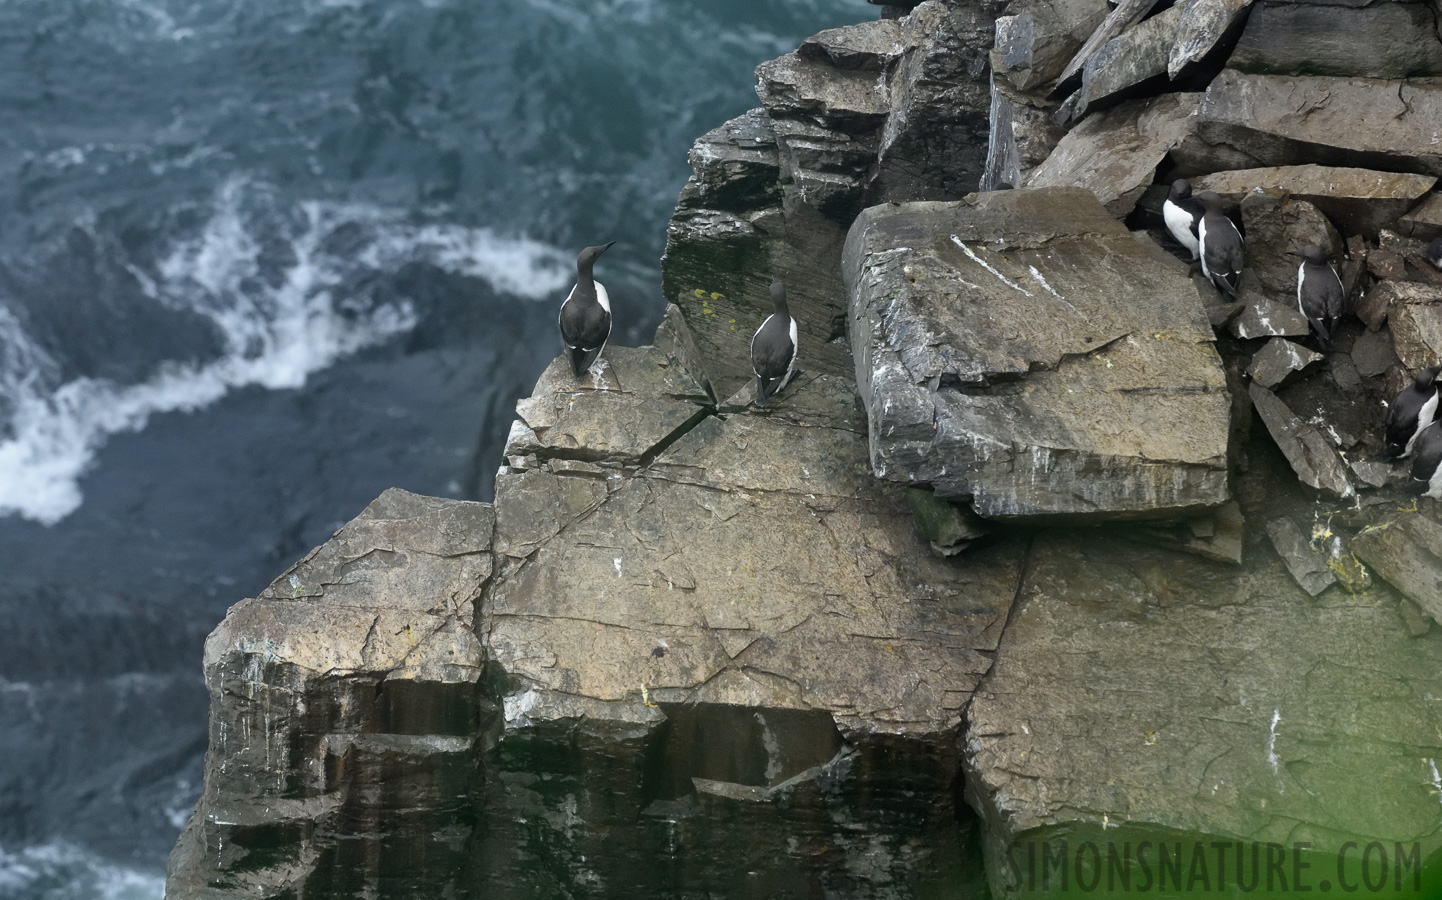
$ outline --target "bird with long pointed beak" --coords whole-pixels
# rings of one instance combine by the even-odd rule
[[[1298,256],[1304,261],[1298,267],[1297,286],[1297,307],[1306,318],[1321,347],[1327,349],[1342,313],[1344,292],[1339,276],[1330,264],[1326,250],[1321,245],[1311,245],[1297,250],[1287,251],[1287,255]]]
[[[603,245],[586,247],[577,256],[577,282],[561,305],[558,320],[560,330],[575,377],[579,379],[600,357],[612,328],[612,313],[606,288],[593,278],[593,267],[597,258],[613,245],[614,241]]]
[[[794,366],[797,354],[797,323],[788,310],[784,285],[780,280],[773,280],[771,290],[774,312],[764,320],[753,337],[751,344],[753,370],[757,378],[756,403],[757,407],[765,407],[772,396],[779,392],[794,375]]]
[[[1202,206],[1203,214],[1198,226],[1198,242],[1203,274],[1222,292],[1236,301],[1243,262],[1243,242],[1240,232],[1230,218],[1224,214],[1220,196],[1209,190],[1195,195],[1194,199]]]

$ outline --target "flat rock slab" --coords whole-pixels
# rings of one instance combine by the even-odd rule
[[[531,455],[542,459],[565,458],[596,462],[637,463],[706,413],[711,398],[681,365],[674,364],[656,347],[610,347],[601,361],[577,380],[566,357],[557,357],[540,377],[530,397],[517,402],[517,416],[504,451],[507,459]]]
[[[1077,103],[1077,115],[1084,114],[1089,107],[1150,80],[1166,74],[1169,58],[1185,6],[1174,6],[1133,26],[1103,46],[1087,60],[1082,73],[1082,85]]]
[[[868,411],[871,464],[878,477],[910,484],[928,484],[943,498],[970,497],[976,512],[987,517],[1071,516],[1084,519],[1169,516],[1219,505],[1228,499],[1225,466],[1230,405],[1209,322],[1192,281],[1171,262],[1157,259],[1085,189],[1055,188],[989,193],[958,203],[923,203],[871,208],[858,219],[848,238],[843,264],[851,303],[850,330],[861,396]]]
[[[1171,94],[1149,100],[1130,101],[1088,117],[1062,139],[1051,154],[1030,176],[1026,186],[1036,188],[1066,186],[1084,187],[1093,192],[1115,217],[1124,217],[1134,209],[1137,201],[1154,179],[1156,168],[1171,150],[1182,142],[1189,132],[1191,118],[1196,111],[1200,96],[1194,94]]]
[[[1375,240],[1381,228],[1394,227],[1399,217],[1413,208],[1436,184],[1436,176],[1376,171],[1366,168],[1306,165],[1225,171],[1193,179],[1194,191],[1208,190],[1239,199],[1257,190],[1286,196],[1312,204],[1345,234],[1360,234]]]
[[[1293,342],[1274,337],[1260,350],[1255,353],[1246,373],[1256,383],[1268,389],[1273,389],[1293,380],[1320,364],[1324,358],[1322,354],[1312,351]]]
[[[1217,44],[1250,5],[1253,0],[1193,0],[1184,6],[1167,62],[1167,73],[1175,80],[1185,68],[1203,59]]]
[[[1251,75],[1227,68],[1212,81],[1203,97],[1195,124],[1196,137],[1204,147],[1182,145],[1173,154],[1182,169],[1204,172],[1221,169],[1308,164],[1406,170],[1435,176],[1442,175],[1442,142],[1437,142],[1437,123],[1442,120],[1442,83],[1305,76]],[[1251,159],[1250,165],[1216,165],[1218,147],[1237,159]]]
[[[1253,383],[1248,390],[1254,407],[1281,451],[1304,484],[1340,498],[1352,497],[1356,492],[1348,477],[1346,466],[1335,448],[1317,428],[1304,421],[1274,394],[1259,384]]]
[[[1409,307],[1418,307],[1436,309],[1442,308],[1442,287],[1412,282],[1380,281],[1370,287],[1356,307],[1355,314],[1373,331],[1380,330],[1383,324],[1391,321]],[[1431,317],[1426,313],[1411,313],[1406,315],[1409,321],[1424,321]],[[1419,354],[1425,356],[1426,350],[1419,346],[1408,350],[1415,360]],[[1417,369],[1433,363],[1409,364]],[[1399,343],[1397,351],[1400,356],[1403,349]],[[1394,339],[1397,326],[1395,321],[1393,325]]]
[[[792,385],[766,413],[709,418],[679,440],[649,468],[609,486],[585,488],[549,534],[535,535],[527,515],[498,519],[497,545],[523,548],[491,595],[484,635],[493,662],[522,686],[515,694],[580,697],[600,717],[641,714],[653,702],[697,702],[773,708],[826,710],[847,729],[940,733],[956,726],[972,688],[987,667],[1020,578],[1024,546],[1011,541],[976,549],[957,559],[939,559],[926,545],[902,490],[870,477],[864,420],[848,385],[827,377]],[[585,481],[585,477],[536,471],[525,484],[497,482],[501,508],[536,492],[540,480]]]
[[[1317,75],[1387,79],[1431,77],[1442,75],[1442,47],[1433,10],[1426,3],[1392,2],[1357,8],[1331,3],[1262,2],[1256,5],[1227,64],[1243,72],[1283,75]]]
[[[1241,311],[1226,324],[1233,336],[1242,339],[1281,337],[1303,337],[1309,333],[1310,328],[1305,317],[1296,309],[1244,290],[1241,303],[1236,304]]]
[[[1442,743],[1442,708],[1431,699],[1442,658],[1442,642],[1412,639],[1397,612],[1398,597],[1384,586],[1356,596],[1335,590],[1311,599],[1271,555],[1241,570],[1081,535],[1039,537],[1025,584],[992,671],[982,682],[969,709],[966,754],[968,795],[986,820],[988,870],[996,897],[1009,881],[1007,851],[1021,837],[1014,859],[1026,863],[1027,844],[1056,839],[1116,841],[1207,839],[1312,843],[1315,850],[1334,855],[1344,841],[1421,842],[1422,860],[1437,847],[1438,805],[1430,759]]]
[[[1416,509],[1399,513],[1388,522],[1363,529],[1350,543],[1349,548],[1382,578],[1418,605],[1435,621],[1442,621],[1442,521],[1435,504],[1420,500]]]

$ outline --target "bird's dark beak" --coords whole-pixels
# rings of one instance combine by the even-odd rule
[[[605,244],[602,248],[602,252],[603,252],[613,246],[617,241],[612,241]]]
[[[1292,251],[1285,251],[1285,255],[1289,255],[1294,256],[1301,257],[1302,255],[1301,251],[1294,250]]]

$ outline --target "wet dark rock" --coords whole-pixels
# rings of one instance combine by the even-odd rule
[[[1260,74],[1352,77],[1375,79],[1423,78],[1442,75],[1442,47],[1434,10],[1428,3],[1393,2],[1357,7],[1327,3],[1260,2],[1252,9],[1244,30],[1227,64],[1242,72]]]
[[[761,109],[754,109],[716,128],[697,139],[687,156],[694,172],[678,198],[678,208],[718,210],[743,213],[772,205],[780,199],[780,174],[775,135],[769,116]]]
[[[1039,1],[1009,6],[1013,14],[997,18],[991,62],[994,70],[1018,90],[1029,91],[1052,82],[1109,13],[1107,3],[1094,0],[1053,0],[1044,3]]]
[[[1038,166],[1045,161],[1065,135],[1065,128],[1054,120],[1055,105],[1011,90],[993,80],[986,164],[978,190],[987,191],[1002,183],[1018,186]]]
[[[1260,385],[1254,384],[1248,388],[1253,405],[1273,439],[1303,483],[1338,498],[1346,498],[1355,495],[1355,490],[1348,478],[1346,466],[1335,448],[1319,430],[1299,417],[1273,393]]]
[[[859,390],[869,414],[872,468],[880,478],[930,486],[943,498],[970,497],[975,511],[986,517],[1068,516],[1080,519],[1164,517],[1221,504],[1228,499],[1225,470],[1229,402],[1209,326],[1192,282],[1170,262],[1157,261],[1086,190],[1057,188],[981,194],[957,204],[913,204],[869,209],[854,225],[844,255]]]
[[[1317,367],[1324,360],[1322,355],[1293,342],[1274,336],[1254,355],[1247,371],[1248,376],[1256,383],[1268,389],[1274,389]]]
[[[1309,595],[1315,597],[1328,587],[1336,583],[1336,578],[1328,564],[1325,554],[1315,549],[1294,522],[1287,518],[1279,518],[1268,523],[1266,527],[1272,545],[1294,579]]]
[[[1062,139],[1050,157],[1033,172],[1026,184],[1030,187],[1078,186],[1092,191],[1115,217],[1127,216],[1155,177],[1156,167],[1186,136],[1199,99],[1198,95],[1172,94],[1149,100],[1131,101],[1085,119]]]
[[[1380,229],[1393,226],[1401,215],[1414,207],[1436,184],[1436,176],[1389,172],[1349,167],[1299,165],[1221,172],[1196,179],[1194,190],[1209,190],[1238,199],[1254,191],[1282,195],[1313,205],[1334,225],[1350,235],[1362,235],[1376,241]],[[1333,249],[1341,251],[1340,242]]]

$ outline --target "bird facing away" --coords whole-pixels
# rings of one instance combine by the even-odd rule
[[[1427,257],[1430,263],[1437,269],[1442,270],[1442,237],[1437,237],[1429,245],[1427,252]]]
[[[1243,266],[1243,240],[1233,221],[1222,212],[1221,199],[1215,192],[1205,191],[1193,197],[1203,208],[1203,215],[1198,226],[1198,242],[1203,274],[1221,291],[1236,301],[1241,270]]]
[[[1420,434],[1435,420],[1442,384],[1438,384],[1438,375],[1442,373],[1442,365],[1420,370],[1415,377],[1414,383],[1403,389],[1389,404],[1384,437],[1384,454],[1389,457],[1405,457],[1411,455]]]
[[[753,337],[751,347],[753,370],[757,378],[756,403],[757,407],[765,407],[771,397],[781,390],[794,374],[794,365],[797,354],[797,323],[789,314],[784,285],[780,280],[774,280],[771,285],[771,297],[776,311],[765,319]]]
[[[560,330],[575,377],[579,379],[599,358],[611,331],[612,317],[608,296],[605,288],[593,279],[592,269],[597,258],[616,242],[603,245],[586,247],[579,254],[577,260],[577,282],[561,305],[558,320]]]
[[[1193,199],[1190,183],[1185,179],[1177,179],[1172,184],[1168,198],[1163,202],[1163,217],[1168,230],[1181,245],[1190,252],[1192,260],[1196,260],[1199,255],[1198,227],[1203,216],[1203,209],[1199,202]]]
[[[1442,423],[1434,422],[1419,435],[1415,445],[1411,475],[1413,482],[1423,488],[1424,495],[1442,501]]]
[[[1323,350],[1329,347],[1331,338],[1342,312],[1344,292],[1340,279],[1330,264],[1327,252],[1319,245],[1311,245],[1297,250],[1287,251],[1287,255],[1302,257],[1303,262],[1299,266],[1297,280],[1297,303],[1299,311],[1306,317]]]

